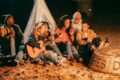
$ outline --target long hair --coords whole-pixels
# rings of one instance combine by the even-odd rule
[[[49,23],[45,21],[41,21],[40,23],[35,24],[35,29],[41,28],[43,25],[47,25],[47,28],[50,29]]]
[[[4,25],[8,25],[7,24],[8,19],[12,17],[13,18],[15,17],[10,14],[7,15],[3,15],[5,16],[4,21]]]
[[[63,28],[64,26],[64,24],[65,20],[70,19],[71,20],[70,16],[68,15],[63,15],[65,16],[61,16],[59,20],[58,26],[59,28]]]

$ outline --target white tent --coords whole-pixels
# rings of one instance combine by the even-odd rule
[[[33,9],[28,22],[24,33],[24,43],[26,43],[27,42],[32,31],[35,26],[35,24],[40,22],[43,21],[48,21],[50,23],[52,31],[56,26],[56,24],[47,6],[45,2],[45,0],[34,0],[34,4]]]

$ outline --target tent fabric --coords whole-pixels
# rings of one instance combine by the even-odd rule
[[[29,19],[24,33],[24,40],[23,40],[25,44],[27,42],[31,33],[35,26],[35,24],[36,24],[42,21],[47,21],[50,25],[50,29],[53,30],[56,26],[56,24],[51,14],[49,9],[48,8],[46,3],[45,0],[34,0],[34,4],[33,9],[32,11]]]

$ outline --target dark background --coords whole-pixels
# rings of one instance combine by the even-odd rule
[[[107,24],[119,24],[120,14],[120,0],[93,0],[92,9],[93,9],[92,14],[93,14],[92,17],[93,22],[95,23],[102,24],[100,23]],[[22,29],[24,29],[28,19],[33,6],[33,0],[0,0],[0,15],[7,14],[9,13],[15,16],[16,22],[22,26]],[[56,20],[62,15],[67,14],[72,15],[73,12],[77,10],[77,8],[76,3],[71,0],[46,0],[49,8],[51,10],[52,14]]]

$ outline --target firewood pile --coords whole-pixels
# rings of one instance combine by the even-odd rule
[[[9,67],[0,68],[0,80],[120,80],[120,76],[116,76],[111,74],[107,74],[94,71],[93,71],[90,69],[86,67],[80,63],[79,63],[75,61],[64,61],[66,62],[57,65],[51,64],[52,65],[45,64],[47,65],[43,64],[34,64],[28,63],[20,65],[18,65],[15,67],[10,67],[8,68]]]

